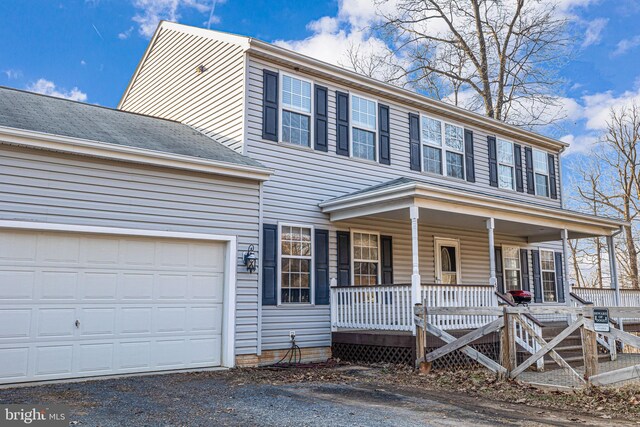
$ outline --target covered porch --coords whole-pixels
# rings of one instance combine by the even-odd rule
[[[533,304],[569,304],[571,298],[568,277],[568,239],[605,236],[609,244],[613,245],[613,236],[625,222],[586,215],[552,207],[548,204],[497,197],[403,178],[323,202],[320,206],[339,230],[350,230],[351,240],[377,235],[379,251],[384,251],[388,229],[406,230],[393,237],[392,257],[380,261],[374,268],[361,262],[364,258],[352,241],[348,255],[340,254],[341,241],[337,242],[339,259],[345,262],[344,266],[338,265],[337,277],[331,281],[331,325],[333,331],[394,331],[411,334],[415,332],[411,307],[419,303],[429,307],[495,306],[510,303],[504,294],[511,289],[526,289],[534,294]],[[433,316],[429,321],[447,330],[466,330],[479,327],[493,320],[487,316],[467,316]],[[359,273],[365,267],[370,269],[364,279]]]

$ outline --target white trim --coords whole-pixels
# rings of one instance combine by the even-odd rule
[[[157,230],[75,225],[71,224],[47,223],[20,221],[0,220],[0,229],[11,229],[41,231],[82,233],[165,238],[200,240],[226,242],[225,258],[226,258],[223,309],[222,356],[221,366],[232,368],[235,364],[235,331],[236,309],[236,270],[237,248],[236,236],[185,232],[176,232]]]
[[[424,113],[419,113],[420,123],[419,130],[420,128],[420,153],[422,157],[421,161],[422,167],[422,172],[429,173],[434,173],[425,170],[424,159],[424,145],[440,149],[441,153],[441,169],[442,173],[440,175],[457,180],[466,180],[467,174],[465,160],[465,149],[466,151],[464,136],[465,129],[463,125],[432,116]],[[424,118],[434,120],[440,122],[441,132],[441,142],[439,146],[422,140],[423,132],[422,119]],[[462,161],[463,177],[461,178],[453,176],[449,176],[447,170],[447,163],[446,156],[447,150],[455,154],[460,154],[463,156]],[[462,130],[462,150],[456,150],[446,145],[446,125],[452,126]]]
[[[272,174],[271,170],[263,167],[249,166],[219,161],[203,159],[197,157],[175,154],[152,150],[52,134],[8,127],[0,126],[0,144],[6,143],[19,146],[63,152],[72,154],[119,160],[171,168],[230,176],[265,181]]]
[[[377,284],[381,284],[381,246],[380,233],[375,231],[354,228],[349,230],[350,234],[350,257],[351,261],[350,266],[351,273],[350,274],[351,284],[355,286],[355,272],[354,265],[355,261],[354,252],[354,233],[373,235],[377,236],[378,248],[378,257],[377,261],[359,259],[358,262],[378,262],[377,275]]]
[[[546,198],[551,198],[550,177],[550,171],[548,165],[548,156],[550,153],[545,150],[540,149],[532,147],[532,161],[533,169],[532,167],[534,182],[533,180],[534,188],[534,192],[535,196]],[[546,158],[545,161],[546,169],[546,173],[539,172],[539,171],[536,167],[536,160],[535,155],[537,151],[544,154]],[[545,177],[547,185],[546,184],[547,191],[547,195],[538,194],[538,187],[536,177],[536,175],[540,175]]]
[[[519,289],[523,289],[523,285],[522,268],[520,256],[520,246],[512,244],[501,244],[502,261],[502,265],[503,269],[502,274],[504,287],[504,291],[508,292],[507,282],[506,280],[507,276],[506,273],[507,269],[505,259],[505,252],[506,254],[505,248],[516,249],[517,251],[517,257],[519,268],[517,269],[519,280]],[[512,268],[508,270],[513,270]]]
[[[436,283],[442,283],[441,259],[440,248],[442,246],[454,246],[456,253],[456,284],[462,284],[462,277],[460,243],[460,239],[454,238],[438,237],[434,236],[434,251],[435,273],[435,279]]]
[[[348,108],[349,118],[349,157],[370,162],[378,162],[379,133],[378,130],[379,121],[378,112],[378,102],[375,98],[370,98],[357,92],[350,91],[348,92],[349,100]],[[374,129],[369,129],[362,126],[354,126],[352,114],[353,108],[353,98],[354,96],[367,101],[374,103],[375,121]],[[365,159],[354,155],[353,142],[353,128],[366,132],[374,133],[374,159]]]
[[[561,304],[559,301],[558,291],[557,284],[557,278],[555,260],[555,251],[551,249],[543,248],[538,248],[539,254],[540,281],[541,289],[541,299],[542,303],[546,303],[545,298],[545,292],[543,272],[549,272],[552,270],[543,270],[542,265],[542,252],[551,252],[554,266],[553,272],[554,276],[555,301],[551,301],[548,303]]]
[[[278,273],[277,278],[277,307],[315,306],[315,279],[314,275],[315,271],[315,227],[312,225],[308,225],[299,223],[283,222],[278,222],[277,269]],[[310,288],[309,302],[297,302],[299,303],[285,302],[281,302],[281,285],[282,273],[281,269],[282,261],[282,226],[305,228],[310,229],[311,237],[311,255],[307,257],[290,256],[294,259],[310,259],[310,273],[309,290]]]
[[[516,162],[515,143],[507,139],[496,137],[496,155],[497,169],[498,189],[516,191],[516,177],[515,166]],[[502,162],[501,163],[499,154],[500,152],[500,142],[502,142],[510,144],[513,158],[513,162],[511,164]],[[512,185],[510,188],[502,187],[500,179],[500,166],[510,167],[511,171],[511,181]]]
[[[314,81],[286,71],[278,69],[278,118],[279,122],[278,135],[278,143],[299,148],[313,149],[314,133],[314,120],[313,120],[315,111],[314,108]],[[282,134],[283,124],[282,115],[284,109],[292,113],[307,116],[309,117],[309,145],[303,146],[282,140]],[[285,75],[288,77],[302,81],[310,84],[310,111],[307,112],[294,107],[285,107],[283,104],[283,79]]]

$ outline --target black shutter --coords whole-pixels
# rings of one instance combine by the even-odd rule
[[[520,249],[520,263],[521,285],[523,290],[530,291],[529,263],[528,256],[528,251],[525,249]]]
[[[314,266],[315,272],[314,276],[315,284],[315,305],[329,305],[329,232],[326,230],[315,229],[314,256]]]
[[[470,130],[465,129],[464,133],[465,145],[465,155],[466,177],[466,181],[474,183],[475,181],[475,174],[474,155],[473,132]]]
[[[410,166],[411,170],[420,171],[422,170],[421,164],[420,145],[420,124],[419,115],[411,113],[409,113],[409,129],[410,151]]]
[[[558,199],[557,188],[556,170],[555,165],[555,156],[552,154],[548,154],[549,181],[550,193],[550,197],[553,199]]]
[[[490,185],[494,187],[498,187],[498,179],[497,156],[497,149],[496,138],[493,136],[487,136],[488,149],[489,171],[489,177]]]
[[[389,111],[389,107],[385,105],[380,104],[378,105],[379,125],[379,162],[382,164],[390,165],[390,134]]]
[[[556,284],[557,296],[558,302],[563,303],[565,302],[564,285],[564,276],[563,271],[564,273],[563,262],[563,257],[561,252],[555,252],[555,260],[556,280]]]
[[[515,178],[516,190],[519,192],[524,192],[523,179],[523,171],[521,146],[517,144],[514,144],[515,173]]]
[[[336,109],[337,107],[336,120],[337,125],[336,132],[336,153],[339,155],[349,156],[349,96],[347,93],[336,91]]]
[[[392,243],[392,236],[381,236],[381,260],[382,266],[381,270],[382,276],[382,284],[393,284],[393,266]]]
[[[540,256],[538,250],[532,250],[531,255],[534,289],[534,300],[537,304],[542,302],[542,287],[540,265]]]
[[[263,72],[263,115],[262,138],[267,140],[278,141],[278,74],[279,73],[264,69]]]
[[[277,254],[278,236],[277,225],[267,224],[263,224],[262,277],[262,305],[277,305],[277,276],[278,272],[277,263]]]
[[[535,184],[533,166],[533,155],[531,147],[525,147],[525,165],[526,169],[527,189],[527,194],[535,194]]]
[[[338,231],[337,234],[337,245],[338,267],[338,286],[346,286],[351,285],[351,274],[350,269],[351,265],[350,250],[351,252],[350,243],[350,232]]]
[[[498,292],[502,293],[506,292],[505,291],[503,276],[503,267],[502,252],[501,247],[494,247],[495,261],[495,268],[496,272],[497,288]]]
[[[315,150],[327,152],[328,148],[328,91],[326,87],[315,85],[315,102],[314,121],[315,125],[314,132],[314,146]]]

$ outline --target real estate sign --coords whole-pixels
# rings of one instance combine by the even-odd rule
[[[600,332],[609,332],[610,330],[609,316],[609,312],[608,308],[603,308],[599,307],[593,309],[593,315],[594,327],[595,331]]]

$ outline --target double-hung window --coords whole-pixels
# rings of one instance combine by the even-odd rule
[[[376,161],[376,137],[377,115],[377,107],[376,102],[356,95],[351,95],[351,102],[352,143],[352,152],[354,157]]]
[[[280,282],[280,299],[281,303],[310,303],[312,298],[311,294],[312,272],[312,250],[313,244],[312,240],[313,230],[309,227],[289,225],[281,225],[280,230],[280,265],[281,269]]]
[[[282,89],[281,97],[282,101],[281,118],[282,127],[281,132],[281,141],[292,144],[309,148],[311,140],[311,134],[312,90],[310,82],[284,74],[283,73],[281,85]]]
[[[509,189],[513,190],[515,185],[514,170],[515,157],[514,156],[514,147],[513,143],[498,138],[497,143],[498,178],[499,188]]]
[[[430,117],[421,116],[421,134],[423,162],[423,167],[425,172],[433,173],[461,179],[464,179],[465,174],[464,165],[464,131],[462,127],[450,124]]]
[[[510,246],[502,246],[503,261],[505,289],[506,291],[522,289],[521,282],[520,257],[520,251],[518,247]]]
[[[539,196],[549,197],[549,180],[548,157],[547,153],[541,150],[533,149],[533,162],[535,178],[535,194]]]
[[[379,236],[375,234],[363,232],[352,232],[353,249],[353,267],[354,283],[356,286],[361,285],[375,285],[379,283],[379,267],[380,263]]]
[[[555,265],[554,252],[550,250],[540,250],[541,275],[542,279],[543,301],[546,302],[557,302],[556,289],[556,280]]]

